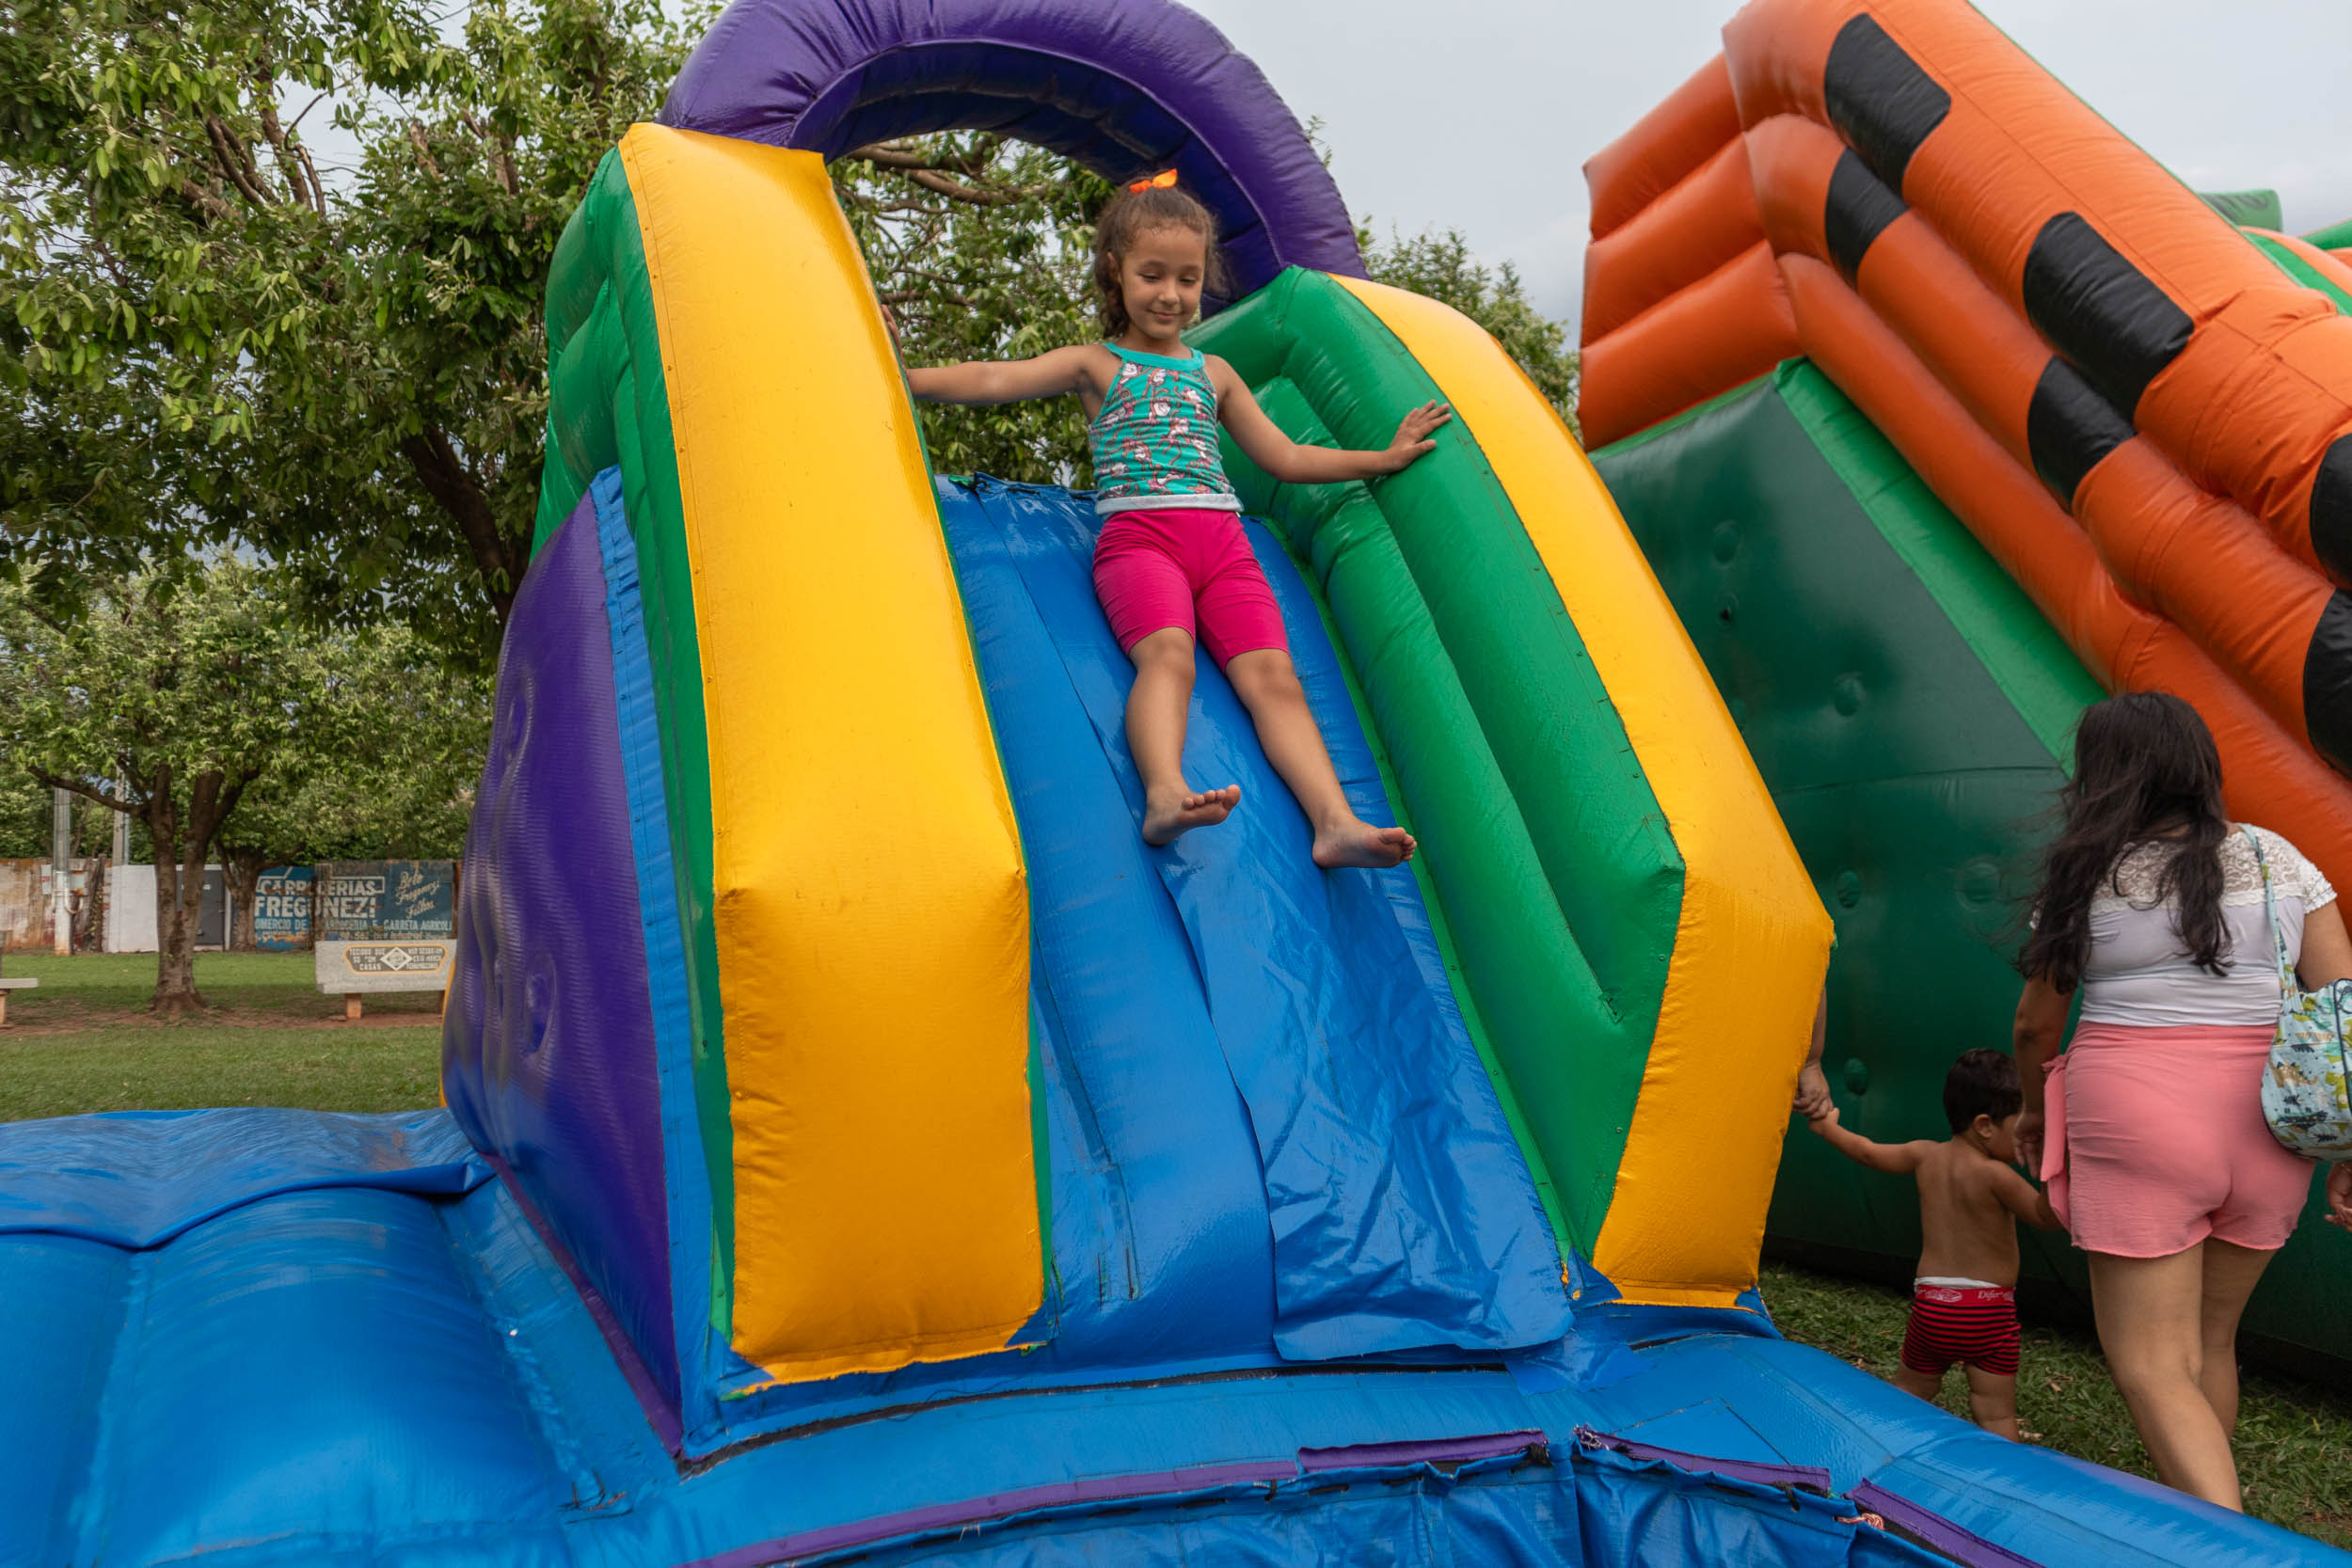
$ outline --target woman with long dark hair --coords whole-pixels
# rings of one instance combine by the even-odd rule
[[[2232,1510],[2242,1505],[2231,1444],[2237,1405],[2236,1330],[2242,1310],[2264,1269],[2291,1234],[2310,1192],[2312,1162],[2285,1151],[2267,1132],[2259,1088],[2281,1006],[2263,885],[2266,866],[2286,946],[2307,989],[2352,974],[2352,942],[2326,878],[2282,836],[2226,819],[2219,758],[2208,729],[2185,701],[2162,693],[2128,693],[2089,707],[2076,729],[2074,772],[2063,794],[2064,824],[2047,851],[2030,934],[2017,961],[2026,981],[2013,1035],[2025,1104],[2016,1142],[2048,1182],[2053,1206],[2088,1257],[2096,1324],[2108,1364],[2163,1481]],[[2352,1165],[2337,1166],[2329,1190],[2340,1218],[2352,1199]],[[2071,1002],[2079,990],[2083,1006],[2070,1050],[2057,1057]]]

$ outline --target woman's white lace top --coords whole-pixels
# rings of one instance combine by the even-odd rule
[[[2157,879],[2174,846],[2158,840],[2126,849],[2090,909],[2092,949],[2084,978],[2082,1021],[2140,1026],[2274,1025],[2280,1014],[2280,994],[2258,863],[2245,832],[2233,825],[2219,849],[2224,876],[2223,916],[2230,941],[2223,956],[2230,973],[2220,977],[2196,966],[2183,950],[2173,899],[2156,900]],[[2290,957],[2298,956],[2305,915],[2335,900],[2335,892],[2319,870],[2281,835],[2256,827],[2271,875],[2280,922]]]

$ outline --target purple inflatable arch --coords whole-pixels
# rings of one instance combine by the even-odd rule
[[[663,124],[818,152],[829,157],[880,140],[954,129],[996,131],[1060,152],[1118,182],[1170,167],[1217,215],[1238,294],[1246,296],[1292,264],[1356,277],[1364,272],[1345,206],[1300,126],[1260,71],[1207,21],[1168,0],[736,0],[709,30],[673,86],[659,118]]]

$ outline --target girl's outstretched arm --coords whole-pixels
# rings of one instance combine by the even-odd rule
[[[1323,483],[1360,480],[1399,471],[1434,448],[1430,434],[1452,419],[1450,407],[1442,403],[1428,403],[1406,415],[1389,447],[1376,451],[1302,446],[1290,440],[1261,409],[1248,387],[1221,358],[1210,357],[1210,373],[1219,396],[1220,420],[1245,453],[1263,470],[1281,483]]]
[[[962,404],[995,404],[1080,392],[1085,382],[1089,348],[1074,344],[1026,360],[965,362],[950,366],[908,368],[906,373],[910,390],[917,401]]]

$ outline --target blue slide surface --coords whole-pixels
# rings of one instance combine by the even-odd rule
[[[1286,1358],[1332,1358],[1441,1344],[1491,1352],[1554,1341],[1570,1321],[1560,1259],[1525,1164],[1456,1007],[1419,889],[1409,870],[1321,873],[1307,855],[1312,833],[1230,687],[1202,655],[1186,743],[1185,768],[1196,783],[1241,785],[1244,804],[1225,824],[1152,850],[1138,839],[1143,796],[1122,733],[1132,667],[1112,638],[1091,589],[1092,505],[1066,490],[942,483],[941,504],[1030,868],[1036,994],[1064,1092],[1085,1095],[1089,1082],[1122,1086],[1112,1125],[1090,1095],[1079,1118],[1102,1138],[1096,1166],[1132,1231],[1147,1300],[1249,1304],[1224,1343],[1195,1341],[1194,1354],[1264,1346],[1264,1218],[1272,1225],[1272,1343]],[[1279,547],[1253,523],[1250,536],[1280,603],[1301,680],[1351,801],[1368,820],[1396,820],[1312,598]],[[1231,1260],[1192,1256],[1203,1193],[1232,1194]],[[1108,1276],[1110,1260],[1059,1258],[1062,1282]],[[1216,1275],[1162,1291],[1162,1274],[1177,1259]],[[1132,1138],[1180,1163],[1164,1173],[1124,1156]],[[1056,1353],[1070,1354],[1085,1304],[1068,1303]],[[1074,1184],[1055,1169],[1057,1202]]]

